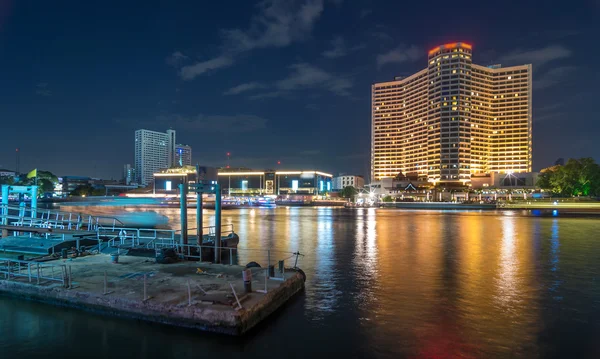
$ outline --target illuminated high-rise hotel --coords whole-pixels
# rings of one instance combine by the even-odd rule
[[[420,179],[432,182],[445,182],[468,183],[473,175],[495,172],[530,172],[532,166],[531,65],[504,67],[497,65],[486,67],[472,63],[472,47],[468,44],[458,42],[437,47],[428,52],[428,67],[410,76],[372,85],[371,180],[394,177],[400,173],[416,176]]]

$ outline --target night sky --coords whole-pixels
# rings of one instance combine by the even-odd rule
[[[193,146],[193,161],[210,166],[226,165],[226,152],[231,152],[231,165],[255,168],[307,169],[368,175],[370,143],[370,84],[425,69],[427,49],[446,42],[461,41],[473,44],[473,63],[513,65],[532,63],[534,83],[533,98],[534,170],[546,167],[559,158],[591,156],[600,161],[600,119],[598,110],[600,2],[596,0],[548,1],[369,1],[365,0],[241,1],[57,1],[0,0],[0,168],[15,169],[15,148],[21,148],[21,172],[34,168],[49,170],[58,175],[81,175],[120,179],[123,164],[133,163],[134,130],[141,128],[164,131],[170,127],[177,130],[178,142]]]

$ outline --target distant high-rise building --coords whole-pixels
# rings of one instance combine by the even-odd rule
[[[175,154],[175,165],[178,166],[191,166],[192,164],[192,148],[188,145],[178,144],[176,145]]]
[[[363,189],[365,184],[363,176],[349,175],[344,175],[346,174],[333,177],[332,182],[332,186],[333,190],[341,190],[349,186],[353,187],[357,189]]]
[[[127,185],[129,185],[132,183],[136,182],[135,169],[130,165],[132,164],[125,164],[123,170],[123,183]]]
[[[170,168],[176,164],[175,151],[176,130],[168,130],[164,133],[142,129],[135,131],[135,158],[134,167],[136,179],[139,184],[145,186],[153,182],[153,174],[163,169]]]
[[[428,52],[428,67],[410,76],[372,85],[371,181],[394,177],[401,173],[432,182],[448,182],[465,183],[470,181],[472,175],[494,172],[530,172],[532,168],[532,85],[532,65],[523,65],[503,68],[499,64],[488,67],[472,64],[472,46],[460,42],[438,46]]]

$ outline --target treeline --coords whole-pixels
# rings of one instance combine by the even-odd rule
[[[600,196],[600,166],[591,158],[583,158],[579,159],[569,159],[565,165],[559,165],[547,168],[541,171],[537,184],[538,187],[548,190],[555,194],[563,196]]]

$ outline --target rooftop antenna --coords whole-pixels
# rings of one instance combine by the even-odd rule
[[[230,168],[230,152],[228,152],[226,153],[227,157],[227,168]]]
[[[20,163],[20,157],[19,148],[16,148],[16,152],[15,150],[16,156],[16,166],[15,171],[18,175],[19,171]]]

